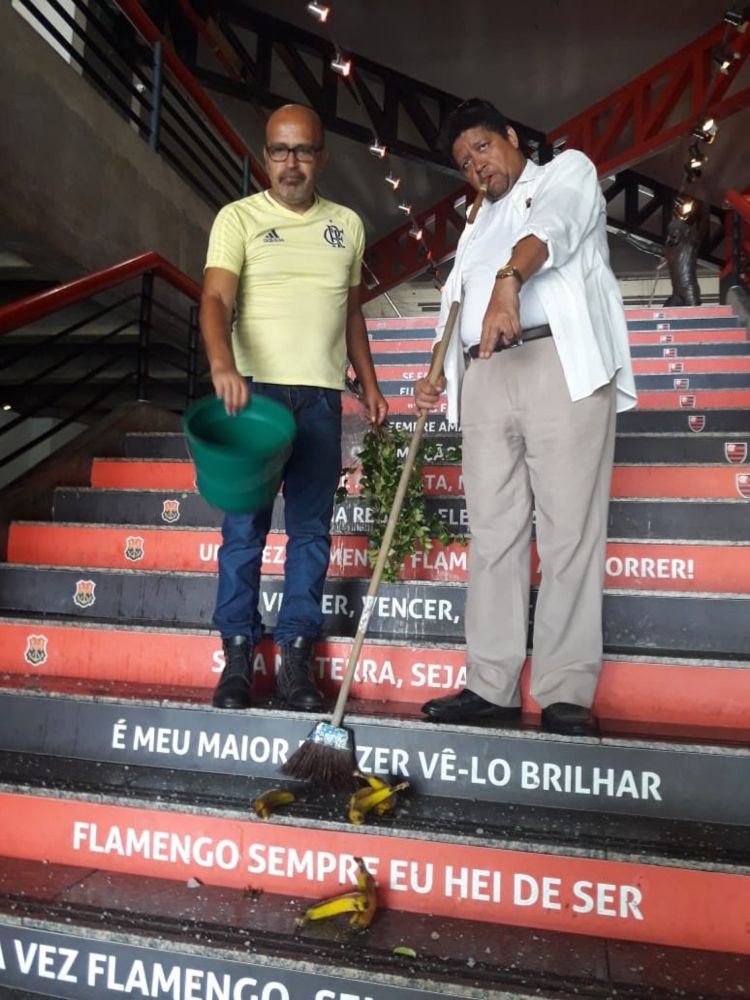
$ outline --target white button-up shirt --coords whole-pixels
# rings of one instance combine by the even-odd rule
[[[583,399],[616,376],[618,412],[634,407],[637,399],[629,349],[626,321],[618,284],[610,267],[606,230],[606,208],[593,163],[581,152],[570,149],[540,168],[530,160],[508,195],[514,214],[512,246],[531,234],[547,244],[548,256],[540,270],[530,279],[550,326],[572,401]],[[495,206],[484,202],[473,226],[466,226],[459,240],[454,267],[445,285],[435,342],[441,341],[451,303],[465,296],[463,307],[470,318],[483,315],[490,300],[482,283],[471,280],[466,273],[471,266],[471,245],[486,227],[478,225],[484,213],[490,214]],[[445,372],[448,383],[448,421],[458,424],[460,388],[464,372],[463,343],[472,343],[464,327],[452,337],[445,360]],[[508,255],[501,251],[490,266],[495,270],[507,263]],[[478,342],[481,325],[473,342]]]

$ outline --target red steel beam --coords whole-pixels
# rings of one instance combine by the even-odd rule
[[[750,54],[750,30],[741,33],[730,30],[727,46],[733,59],[730,75],[723,75],[714,67],[713,56],[716,48],[723,43],[727,29],[722,23],[585,111],[554,129],[547,137],[548,144],[566,137],[565,147],[582,149],[595,163],[600,176],[617,172],[658,151],[677,139],[686,137],[698,117],[704,112],[722,119],[750,105],[750,86],[736,91],[737,75]],[[363,293],[363,301],[367,301],[422,272],[428,263],[408,235],[409,225],[403,225],[378,241],[366,251],[365,261],[378,283],[371,279]],[[416,217],[423,227],[435,262],[443,260],[454,252],[461,225],[446,226],[443,221],[455,214],[455,204],[469,189],[461,187]]]
[[[722,23],[586,110],[565,122],[548,134],[547,141],[553,143],[565,138],[565,147],[581,149],[595,162],[600,175],[615,173],[654,153],[674,140],[685,136],[703,112],[720,119],[750,105],[750,86],[738,90],[735,86],[739,72],[750,54],[750,32],[731,31],[727,47],[733,59],[730,73],[724,76],[712,60],[717,49],[724,41],[727,26]]]

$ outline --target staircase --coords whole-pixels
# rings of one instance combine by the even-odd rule
[[[628,312],[640,408],[619,417],[605,595],[606,661],[595,704],[601,738],[568,738],[540,732],[537,706],[524,690],[524,726],[514,729],[435,727],[419,715],[420,702],[462,688],[466,548],[457,542],[409,559],[400,583],[381,586],[355,683],[352,720],[361,770],[411,781],[395,812],[356,828],[346,821],[346,798],[299,789],[296,803],[262,822],[249,806],[258,793],[283,784],[277,768],[312,728],[311,717],[277,710],[269,701],[279,655],[269,636],[256,651],[257,707],[243,714],[212,710],[209,693],[223,665],[220,641],[210,630],[220,518],[197,493],[183,438],[174,434],[129,434],[125,459],[99,458],[92,463],[90,488],[58,488],[49,520],[10,526],[7,563],[0,566],[0,996],[151,997],[191,1000],[369,1000],[452,997],[727,998],[750,994],[750,343],[737,318],[726,307]],[[335,511],[331,571],[325,591],[326,637],[317,646],[316,670],[328,695],[338,688],[367,585],[366,511],[349,476],[349,496]],[[411,427],[413,381],[427,370],[433,320],[371,321],[372,348],[394,422]],[[339,892],[352,878],[354,856],[364,857],[379,883],[380,912],[363,935],[324,922],[295,932],[294,921],[309,900]],[[457,535],[467,530],[460,466],[438,458],[425,472],[426,492]],[[272,630],[280,602],[284,544],[283,506],[278,503],[266,553],[261,601],[266,623]],[[449,456],[460,440],[437,412],[427,430]],[[349,409],[347,449],[358,419]]]

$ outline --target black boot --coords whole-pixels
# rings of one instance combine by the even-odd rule
[[[312,660],[313,640],[301,635],[292,641],[281,646],[281,665],[276,682],[276,696],[283,701],[287,708],[299,711],[320,711],[323,707],[322,697],[312,678]]]
[[[251,707],[251,685],[253,644],[246,636],[235,636],[229,639],[223,639],[222,643],[225,657],[225,666],[213,695],[212,703],[214,707],[225,709],[243,709]]]

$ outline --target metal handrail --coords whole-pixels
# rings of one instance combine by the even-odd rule
[[[50,289],[26,297],[0,308],[0,334],[5,334],[43,318],[59,310],[148,273],[163,279],[198,304],[200,297],[200,286],[174,265],[153,250]]]
[[[137,0],[114,0],[117,5],[146,41],[152,45],[161,44],[164,62],[175,77],[238,156],[245,161],[253,178],[265,189],[270,183],[267,174],[253,156],[248,147],[226,120],[217,106],[203,89],[198,81],[179,58],[169,42],[150,19]]]

